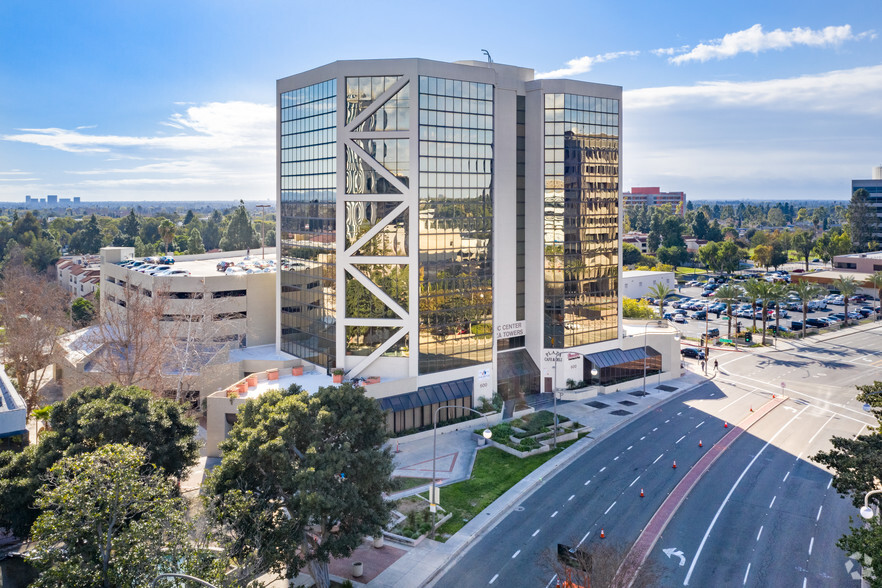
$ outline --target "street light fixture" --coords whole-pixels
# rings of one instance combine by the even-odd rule
[[[437,489],[436,480],[436,459],[437,437],[437,417],[440,410],[453,409],[462,409],[470,411],[480,416],[484,417],[487,422],[487,428],[482,432],[483,438],[489,440],[492,436],[492,431],[490,430],[489,419],[483,414],[473,408],[462,406],[448,406],[439,406],[433,413],[433,460],[432,481],[430,499],[430,507],[433,516],[431,536],[434,540],[435,534]]]
[[[865,494],[865,503],[863,507],[859,511],[862,518],[866,520],[870,520],[874,517],[875,513],[872,507],[869,506],[868,500],[871,495],[878,494],[882,493],[882,490],[874,490]]]

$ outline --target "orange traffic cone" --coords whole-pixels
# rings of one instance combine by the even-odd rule
[[[773,399],[777,397],[776,396],[775,394],[772,394],[772,397]]]
[[[698,445],[699,447],[703,447],[703,444],[701,440],[700,440]]]
[[[724,428],[728,428],[728,423],[726,422],[724,422]]]
[[[605,538],[604,530],[602,528],[601,530],[600,537],[601,539]]]
[[[644,492],[643,488],[641,488],[640,495],[641,498],[644,497]]]
[[[672,468],[675,469],[677,468],[676,460],[675,462],[674,460]]]
[[[752,409],[752,405],[750,408],[750,412],[754,412],[753,407]]]

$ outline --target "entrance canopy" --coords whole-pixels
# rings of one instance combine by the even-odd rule
[[[625,350],[616,349],[583,355],[585,358],[598,368],[605,368],[632,362],[637,361],[641,361],[660,354],[653,349],[640,347],[635,349]]]
[[[419,387],[417,391],[378,399],[383,410],[399,411],[437,404],[462,398],[471,398],[473,389],[473,378],[467,378],[443,383]]]

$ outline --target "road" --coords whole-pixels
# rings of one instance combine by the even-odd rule
[[[477,542],[435,582],[435,586],[547,586],[554,578],[546,559],[559,543],[589,545],[598,540],[630,546],[687,470],[734,425],[782,390],[790,397],[734,442],[697,482],[648,556],[664,573],[663,586],[857,586],[846,571],[847,556],[835,546],[836,539],[849,530],[849,517],[857,510],[830,488],[831,475],[807,459],[813,454],[829,447],[830,436],[853,436],[875,421],[854,400],[854,385],[882,378],[882,330],[844,335],[828,343],[808,344],[793,352],[774,351],[763,354],[718,352],[721,370],[715,379],[640,417],[601,442],[541,486]]]

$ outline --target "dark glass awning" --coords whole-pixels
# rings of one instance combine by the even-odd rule
[[[504,380],[524,376],[537,376],[541,373],[526,349],[517,349],[517,350],[499,353],[497,357],[497,376],[498,380]]]
[[[473,388],[473,378],[466,378],[443,383],[419,387],[417,391],[378,399],[383,410],[390,410],[394,412],[421,407],[472,396]]]
[[[598,368],[605,368],[623,364],[635,361],[641,361],[650,357],[661,355],[656,351],[649,347],[646,348],[640,347],[635,349],[625,350],[616,349],[583,355],[585,358]]]

